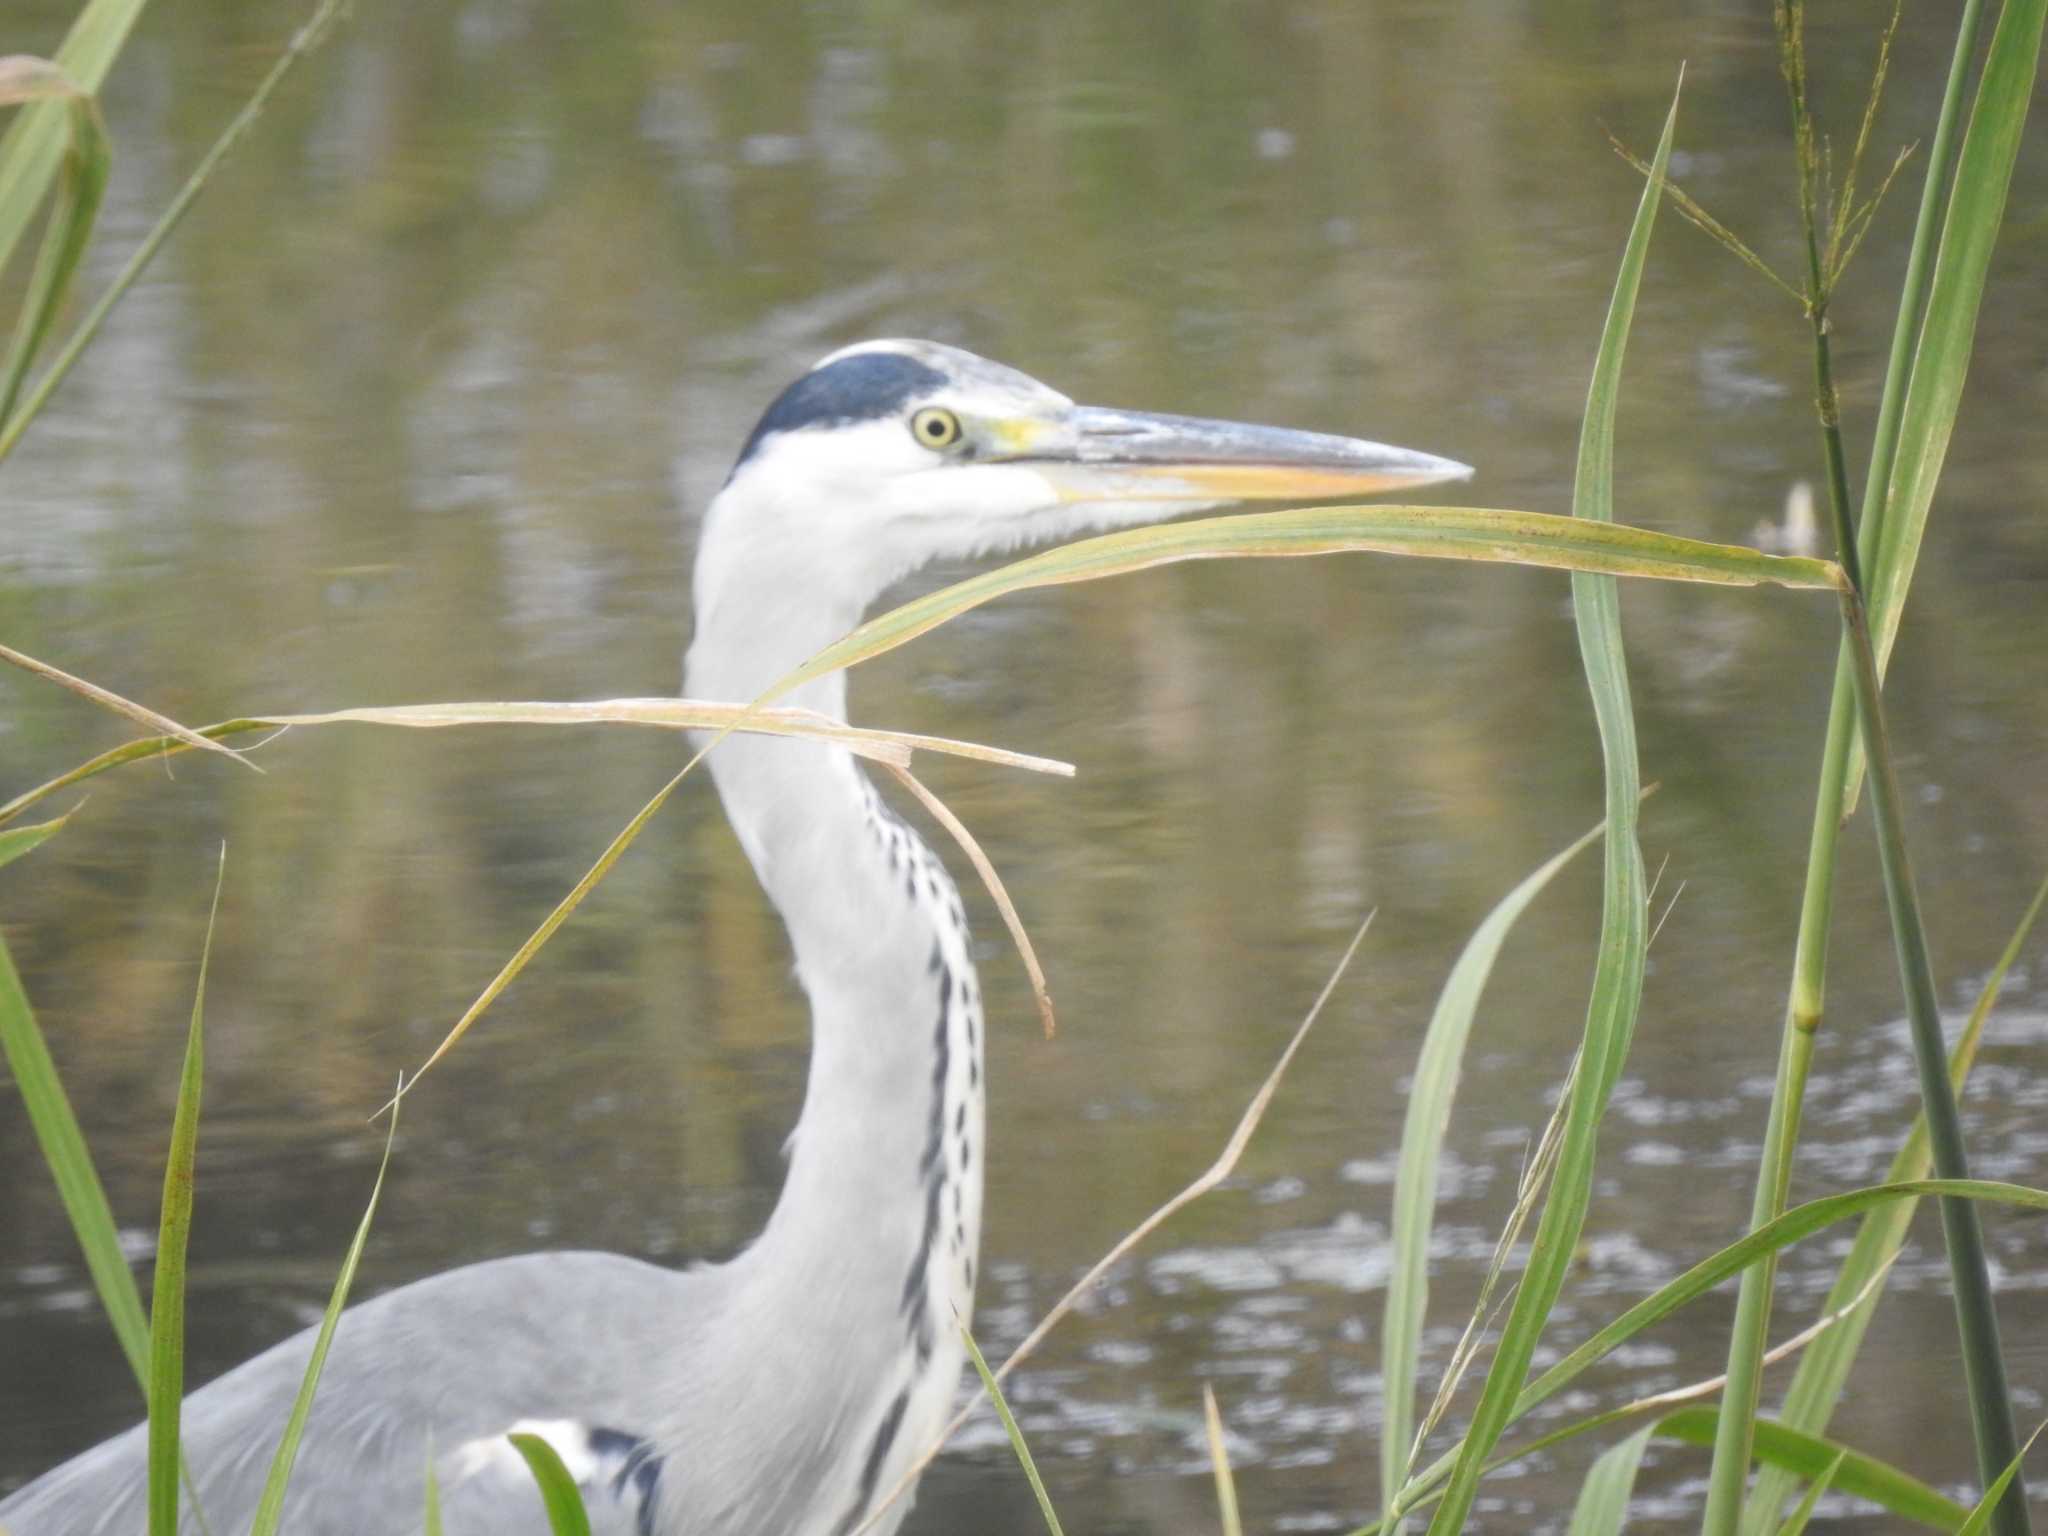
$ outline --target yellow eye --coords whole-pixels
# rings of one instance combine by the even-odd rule
[[[934,450],[949,448],[960,439],[962,430],[960,421],[953,412],[940,407],[927,407],[917,411],[910,420],[912,434],[921,445]]]

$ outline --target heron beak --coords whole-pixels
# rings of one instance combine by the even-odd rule
[[[1459,462],[1398,447],[1331,435],[1225,421],[1077,406],[1054,419],[1005,423],[1000,461],[1028,464],[1052,481],[1064,502],[1130,501],[1159,502],[1328,501],[1469,478],[1473,469]]]

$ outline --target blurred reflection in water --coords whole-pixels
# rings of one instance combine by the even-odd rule
[[[1796,259],[1785,114],[1766,22],[1740,6],[1264,5],[769,7],[363,6],[221,178],[8,471],[0,594],[8,641],[190,720],[355,702],[655,694],[675,687],[696,516],[772,389],[822,351],[865,334],[932,334],[1017,363],[1080,398],[1357,432],[1474,461],[1483,505],[1563,507],[1586,371],[1637,184],[1601,131],[1648,143],[1686,58],[1679,175],[1774,262]],[[1255,1525],[1339,1530],[1373,1507],[1382,1252],[1405,1071],[1455,947],[1505,888],[1599,813],[1598,767],[1561,580],[1536,573],[1352,560],[1188,569],[1005,602],[867,670],[853,685],[860,718],[1074,758],[1072,785],[936,763],[928,772],[1000,866],[1050,967],[1066,1030],[1047,1045],[985,903],[994,1147],[980,1334],[1010,1345],[1084,1264],[1208,1161],[1364,909],[1381,908],[1373,939],[1232,1188],[1195,1209],[1114,1278],[1019,1383],[1016,1398],[1073,1531],[1182,1531],[1208,1519],[1199,1389],[1218,1387]],[[121,1215],[144,1252],[215,849],[228,840],[192,1303],[196,1378],[313,1316],[368,1186],[375,1106],[676,762],[675,743],[639,733],[412,736],[335,729],[268,747],[264,778],[191,760],[100,781],[76,827],[6,877],[0,911]],[[784,944],[704,786],[684,794],[415,1105],[363,1280],[371,1287],[531,1245],[599,1245],[680,1261],[732,1252],[770,1207],[806,1047]],[[1683,895],[1661,938],[1561,1344],[1739,1231],[1767,1103],[1833,642],[1831,612],[1789,594],[1630,588],[1625,599],[1651,803],[1645,848]],[[2042,411],[2044,132],[2037,113],[1892,691],[1945,997],[1965,1007],[2048,858]],[[1631,354],[1620,445],[1625,519],[1740,540],[1816,467],[1801,324],[1786,303],[1675,218],[1661,223]],[[1598,906],[1591,864],[1543,900],[1508,950],[1474,1042],[1447,1156],[1427,1360],[1445,1359],[1579,1026]],[[0,1486],[120,1426],[137,1407],[45,1178],[26,1172],[0,1191]],[[104,280],[296,22],[292,8],[201,2],[147,17],[111,86],[118,175],[95,277]],[[1851,832],[1800,1193],[1876,1177],[1914,1105],[1873,859]],[[1946,1485],[1970,1475],[1933,1226],[1908,1249],[1873,1332],[1839,1432]],[[1982,1174],[2042,1179],[2037,1057],[2048,1031],[2037,942],[1993,1026],[1968,1107]],[[1882,214],[1835,315],[1853,446],[1868,434],[1912,193]],[[0,678],[6,793],[119,739],[114,723],[12,673]],[[1989,1216],[2023,1417],[2048,1382],[2048,1240],[2035,1220]],[[994,1429],[982,1423],[927,1490],[917,1530],[1036,1528]],[[1731,1302],[1719,1293],[1588,1381],[1604,1400],[1715,1374]],[[1930,132],[1948,16],[1911,14],[1879,151]],[[1487,1490],[1502,1529],[1567,1509],[1591,1446],[1529,1460]],[[1812,40],[1835,124],[1852,122],[1881,7],[1849,7]],[[1669,1453],[1646,1476],[1643,1528],[1683,1524],[1704,1459]],[[1839,1245],[1826,1237],[1787,1262],[1783,1329],[1810,1321]],[[34,0],[8,46],[52,47],[67,8]],[[5,1115],[0,1154],[31,1170],[27,1128]]]

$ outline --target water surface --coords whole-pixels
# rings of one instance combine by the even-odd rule
[[[698,517],[761,405],[817,354],[869,334],[928,334],[1002,357],[1081,399],[1353,432],[1466,459],[1481,505],[1564,508],[1586,372],[1638,184],[1602,130],[1648,147],[1686,60],[1677,168],[1689,188],[1788,270],[1797,258],[1788,133],[1767,18],[1734,5],[1382,4],[397,6],[372,0],[301,75],[191,217],[4,475],[0,626],[11,643],[189,720],[378,702],[660,694],[676,687]],[[927,777],[984,840],[1049,965],[1065,1029],[1048,1045],[991,908],[970,891],[991,1015],[992,1151],[979,1334],[1008,1347],[1097,1254],[1210,1160],[1366,909],[1380,916],[1236,1180],[1148,1244],[1045,1349],[1014,1395],[1072,1532],[1178,1532],[1210,1522],[1200,1389],[1217,1388],[1256,1529],[1344,1530],[1374,1506],[1386,1225],[1406,1073],[1444,971],[1492,902],[1600,813],[1599,764],[1561,577],[1543,573],[1345,558],[1174,570],[1003,602],[863,671],[852,688],[859,718],[1071,758],[1072,784],[932,762]],[[138,1258],[144,1258],[217,847],[228,841],[190,1308],[197,1380],[316,1316],[366,1193],[378,1141],[366,1118],[678,760],[657,734],[299,732],[264,749],[265,776],[192,759],[100,780],[77,823],[0,887],[0,915]],[[674,1262],[733,1253],[771,1207],[806,1059],[785,944],[704,784],[683,795],[413,1105],[361,1281],[369,1289],[532,1246],[605,1246]],[[1645,848],[1669,901],[1577,1271],[1551,1334],[1561,1349],[1741,1230],[1769,1094],[1835,639],[1824,599],[1634,586],[1623,597],[1646,776]],[[2048,861],[2048,558],[2042,417],[2048,143],[2034,115],[1963,413],[1890,689],[1944,1002],[1961,1014]],[[1709,538],[1744,540],[1818,464],[1803,326],[1790,303],[1667,213],[1643,292],[1621,412],[1621,516]],[[1425,1366],[1441,1369],[1581,1023],[1599,900],[1590,863],[1544,897],[1507,948],[1474,1039],[1447,1150]],[[0,1109],[0,1488],[121,1427],[139,1407],[18,1110]],[[109,274],[298,21],[293,7],[194,0],[148,15],[109,85],[118,170],[93,279]],[[1861,819],[1846,838],[1830,996],[1796,1189],[1810,1196],[1878,1176],[1916,1102],[1875,863]],[[1923,1214],[1836,1425],[1848,1440],[1955,1488],[1972,1468],[1936,1225]],[[2042,1182],[2048,989],[2036,940],[1994,1018],[1966,1108],[1980,1173]],[[1917,176],[1872,232],[1835,317],[1852,446],[1867,436]],[[40,781],[121,738],[115,721],[12,672],[0,676],[0,793]],[[2021,1419],[2039,1419],[2048,1372],[2048,1227],[1987,1211]],[[1037,1518],[990,1421],[928,1481],[913,1529],[1027,1532]],[[1717,1292],[1589,1378],[1569,1414],[1718,1372],[1733,1293]],[[1884,153],[1931,130],[1950,8],[1914,7],[1876,139]],[[1560,1528],[1593,1445],[1530,1458],[1486,1486],[1486,1529]],[[1882,8],[1835,7],[1813,44],[1825,111],[1849,133]],[[1686,1528],[1706,1457],[1654,1453],[1637,1527]],[[1786,1262],[1778,1332],[1810,1322],[1847,1236],[1825,1236]],[[66,8],[32,0],[8,47],[52,47]]]

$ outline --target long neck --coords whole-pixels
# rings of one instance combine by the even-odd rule
[[[839,1395],[847,1440],[839,1451],[862,1497],[929,1438],[934,1415],[949,1408],[961,1365],[954,1318],[970,1316],[981,1207],[983,1112],[980,995],[958,894],[937,857],[890,811],[847,751],[820,743],[733,734],[708,759],[730,821],[792,940],[797,977],[813,1009],[812,1063],[783,1193],[760,1239],[734,1263],[736,1302],[761,1325],[732,1332],[790,1352],[810,1390]],[[714,544],[716,521],[699,556],[698,630],[687,661],[686,692],[693,698],[743,702],[859,621],[861,600],[799,602],[798,593],[821,589],[786,569],[753,571]],[[839,674],[814,682],[788,701],[844,719],[845,679]]]

